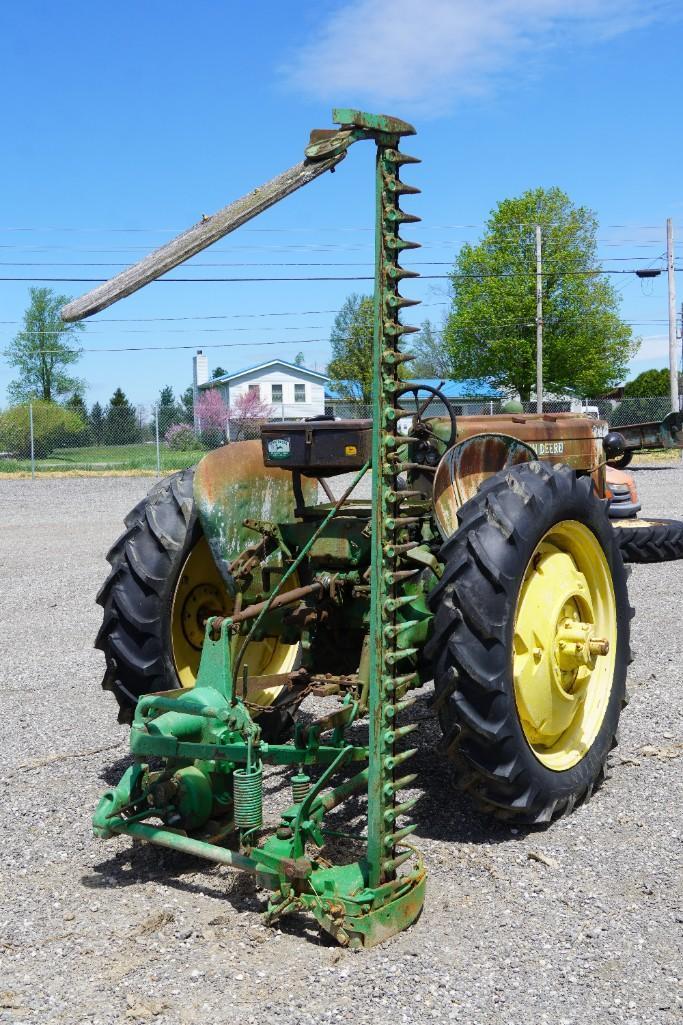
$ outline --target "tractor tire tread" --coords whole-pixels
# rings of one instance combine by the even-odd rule
[[[571,773],[553,773],[535,758],[525,739],[517,713],[509,665],[512,630],[519,585],[539,531],[539,516],[549,523],[555,509],[568,511],[557,519],[579,518],[584,510],[587,523],[601,541],[614,579],[620,640],[609,711],[618,718],[624,696],[630,614],[626,592],[626,574],[608,518],[589,478],[579,478],[570,468],[534,462],[518,465],[492,478],[458,512],[459,529],[442,545],[443,576],[428,597],[434,617],[432,634],[425,651],[434,673],[435,701],[445,740],[444,747],[456,768],[456,783],[481,809],[504,820],[540,824],[565,814],[576,804],[588,800],[604,775],[606,758],[616,739],[616,723],[604,721],[599,738],[578,766],[590,761],[584,780],[554,786],[552,777],[567,776]]]
[[[647,526],[637,527],[620,527],[614,523],[614,529],[623,559],[626,563],[649,564],[683,559],[683,521],[664,519],[651,520],[647,519]]]

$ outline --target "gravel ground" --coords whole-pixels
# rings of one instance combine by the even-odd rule
[[[588,805],[543,831],[515,830],[484,821],[450,787],[448,771],[436,749],[439,732],[425,700],[417,704],[420,785],[416,837],[430,871],[425,909],[416,926],[382,947],[356,954],[342,950],[294,919],[266,929],[258,916],[263,897],[246,877],[119,838],[103,843],[90,837],[90,813],[103,788],[117,780],[126,764],[127,729],[116,724],[112,697],[101,692],[102,656],[91,647],[99,619],[93,597],[106,571],[104,551],[120,530],[122,517],[147,489],[149,479],[0,481],[0,588],[4,642],[0,653],[3,855],[0,865],[0,1020],[15,1023],[112,1022],[320,1023],[353,1017],[354,1023],[456,1021],[471,1025],[595,1021],[671,1025],[683,1019],[683,785],[682,638],[680,622],[681,569],[677,563],[635,568],[631,580],[636,658],[630,673],[631,702],[622,719],[621,744],[611,757],[611,777]],[[634,469],[646,513],[683,517],[683,466]],[[284,781],[272,774],[269,799],[276,804]]]

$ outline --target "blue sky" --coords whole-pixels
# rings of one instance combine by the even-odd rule
[[[568,16],[566,0],[421,0],[361,0],[308,3],[119,2],[115,7],[66,1],[61,4],[27,2],[0,10],[0,73],[3,97],[3,153],[0,162],[0,277],[107,277],[199,219],[299,161],[312,127],[328,127],[333,104],[379,110],[412,120],[419,132],[406,148],[424,160],[409,176],[424,191],[409,206],[424,219],[411,235],[425,245],[411,261],[430,274],[445,273],[463,239],[475,239],[495,202],[531,187],[558,185],[599,214],[600,257],[612,269],[663,264],[666,216],[675,218],[683,266],[683,196],[680,190],[681,143],[669,90],[680,60],[681,24],[673,2],[575,0]],[[136,403],[150,405],[164,384],[181,391],[191,380],[191,352],[203,347],[213,365],[232,370],[276,355],[290,360],[301,350],[310,366],[324,368],[333,314],[349,292],[370,289],[368,281],[154,284],[90,320],[80,342],[87,348],[76,372],[88,382],[87,401],[106,401],[117,385]],[[252,277],[361,276],[372,274],[372,164],[370,147],[356,146],[340,167],[176,271],[174,276]],[[632,275],[616,275],[624,315],[644,341],[633,371],[667,363],[666,276],[644,284]],[[12,339],[27,302],[30,281],[0,281],[0,350]],[[445,281],[424,280],[410,283],[410,295],[425,300],[412,317],[439,320],[447,308]],[[53,288],[75,297],[92,285],[54,282]],[[13,373],[0,356],[0,405]],[[156,347],[156,351],[104,352],[122,347]]]

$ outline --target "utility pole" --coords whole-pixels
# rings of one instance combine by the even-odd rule
[[[679,360],[676,333],[676,290],[674,260],[674,243],[672,218],[667,218],[666,226],[667,236],[667,263],[668,285],[668,310],[670,393],[672,410],[678,412],[679,408],[678,368]]]
[[[542,245],[541,226],[537,224],[535,229],[536,247],[536,392],[537,398],[536,403],[537,413],[543,413],[543,319],[542,296]]]

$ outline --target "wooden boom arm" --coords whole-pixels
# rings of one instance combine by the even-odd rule
[[[193,226],[137,263],[127,268],[106,282],[64,306],[61,311],[62,320],[69,322],[80,320],[99,312],[158,278],[214,243],[235,229],[327,171],[332,169],[346,156],[346,148],[330,156],[317,160],[305,160]]]

